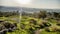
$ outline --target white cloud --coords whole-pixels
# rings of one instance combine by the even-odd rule
[[[32,1],[27,4],[21,4],[21,1],[20,3],[14,0],[0,0],[0,5],[7,6],[13,6],[24,7],[37,8],[54,8],[52,9],[59,8],[60,10],[60,1],[56,0],[51,0],[45,1],[47,0],[43,1],[45,0],[30,0]]]

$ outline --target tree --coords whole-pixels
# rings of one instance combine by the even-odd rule
[[[38,14],[38,18],[44,18],[42,19],[46,18],[47,14],[46,16],[47,12],[45,10],[41,10]]]

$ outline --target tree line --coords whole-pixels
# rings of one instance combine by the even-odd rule
[[[10,12],[6,11],[7,12],[0,11],[0,17],[4,16],[7,17],[17,15],[19,15],[19,11],[14,11]]]

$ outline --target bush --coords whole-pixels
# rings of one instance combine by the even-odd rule
[[[35,26],[37,23],[37,21],[33,19],[30,19],[30,23],[34,24]]]
[[[60,28],[56,27],[48,27],[44,29],[47,31],[50,32],[60,32]]]
[[[51,24],[46,21],[44,21],[40,24],[40,28],[43,28],[51,26]]]
[[[60,26],[60,21],[58,22],[57,23],[56,25]]]

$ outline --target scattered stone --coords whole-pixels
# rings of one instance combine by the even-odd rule
[[[8,32],[12,32],[17,29],[17,23],[13,23],[13,24],[8,22],[2,21],[0,21],[0,34],[6,34]]]

